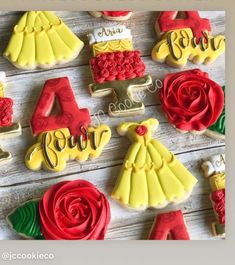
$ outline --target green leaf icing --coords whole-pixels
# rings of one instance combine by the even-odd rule
[[[225,105],[224,103],[224,107],[222,112],[220,116],[217,120],[216,123],[214,123],[211,127],[210,125],[209,130],[215,131],[221,134],[225,135]],[[222,87],[222,88],[224,92],[225,95],[225,86]]]
[[[17,208],[7,217],[10,224],[15,231],[23,236],[36,239],[44,239],[42,234],[40,230],[40,220],[39,216],[38,207],[39,201],[37,200],[32,200],[25,203],[19,207]]]

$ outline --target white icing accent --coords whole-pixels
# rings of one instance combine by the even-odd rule
[[[1,71],[3,72],[0,72],[0,83],[1,83],[5,84],[6,82],[6,76],[5,72]]]
[[[209,177],[215,174],[221,173],[225,172],[225,154],[218,154],[220,155],[215,155],[210,157],[202,163],[201,167],[204,172],[205,177]]]
[[[115,40],[124,39],[128,39],[132,40],[131,31],[124,26],[122,25],[118,25],[116,26],[104,27],[98,28],[93,30],[93,32],[87,35],[89,42],[90,46],[91,45],[95,43],[108,41]]]

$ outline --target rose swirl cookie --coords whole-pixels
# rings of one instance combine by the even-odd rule
[[[131,16],[133,12],[129,11],[89,11],[89,14],[96,18],[101,17],[107,20],[116,21],[123,21],[128,20]]]
[[[196,64],[212,64],[225,50],[225,37],[221,35],[213,37],[211,34],[211,27],[209,19],[201,18],[198,11],[161,11],[156,21],[155,27],[159,40],[152,50],[152,60],[159,62],[164,62],[173,67],[184,67],[189,60]],[[177,18],[178,13],[180,14],[184,14],[185,17]]]
[[[108,225],[110,221],[110,208],[109,203],[104,194],[99,191],[93,184],[85,180],[75,180],[73,181],[63,181],[56,184],[51,187],[46,191],[41,199],[28,201],[12,211],[7,217],[7,221],[11,228],[16,231],[19,235],[29,239],[64,240],[104,240]]]
[[[97,158],[101,153],[106,144],[109,142],[111,135],[111,129],[106,125],[102,124],[97,127],[90,126],[90,117],[88,109],[80,109],[76,102],[68,77],[63,77],[52,79],[46,81],[39,99],[31,119],[31,128],[34,135],[37,136],[37,142],[29,148],[25,156],[25,165],[31,170],[37,171],[43,168],[47,170],[56,172],[64,169],[68,160],[86,161],[89,158]],[[50,114],[55,103],[56,99],[60,106],[61,113],[56,115]]]
[[[213,125],[219,119],[224,107],[224,94],[221,86],[209,78],[209,75],[199,69],[193,69],[166,75],[163,81],[163,86],[160,92],[160,103],[169,123],[173,125],[176,129],[183,133],[188,132],[199,134],[205,133],[207,128]]]

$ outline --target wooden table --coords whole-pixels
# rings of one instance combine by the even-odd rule
[[[13,157],[10,162],[0,167],[0,239],[17,239],[21,238],[8,228],[5,219],[7,213],[27,200],[41,196],[46,189],[57,182],[64,180],[85,179],[92,182],[107,195],[111,206],[111,222],[106,237],[108,239],[146,239],[155,216],[162,210],[150,209],[144,212],[127,211],[110,198],[110,194],[113,188],[125,154],[130,143],[125,137],[120,137],[115,130],[116,126],[125,120],[130,121],[134,120],[138,121],[153,117],[159,119],[160,125],[154,136],[173,152],[177,157],[197,178],[198,182],[190,198],[182,204],[175,206],[168,206],[164,210],[182,209],[192,239],[213,239],[210,228],[210,224],[214,219],[214,215],[208,195],[210,191],[208,180],[204,178],[200,166],[202,158],[225,151],[225,142],[214,140],[203,135],[183,134],[176,131],[166,120],[161,110],[157,94],[146,93],[144,103],[146,108],[145,114],[132,118],[112,118],[107,116],[108,103],[111,102],[111,97],[93,98],[89,95],[88,86],[92,81],[88,63],[91,53],[86,36],[95,27],[115,24],[119,23],[92,18],[87,12],[56,12],[72,30],[76,34],[85,42],[85,46],[77,59],[68,64],[59,66],[51,70],[45,70],[39,69],[32,71],[19,70],[13,66],[1,56],[0,61],[0,71],[6,71],[7,78],[6,96],[14,98],[14,120],[19,121],[24,129],[21,137],[0,141],[1,148],[11,152]],[[45,80],[63,76],[69,76],[79,106],[89,108],[93,122],[97,124],[97,118],[104,120],[112,129],[112,139],[98,159],[81,163],[73,161],[68,163],[67,167],[64,171],[57,173],[52,173],[44,171],[32,172],[25,167],[24,156],[27,148],[35,142],[29,126],[29,120],[32,113]],[[147,72],[151,74],[153,80],[162,79],[167,73],[180,71],[166,65],[153,62],[150,56],[151,50],[156,43],[156,37],[154,29],[154,25],[157,12],[135,12],[129,21],[122,23],[131,29],[135,48],[141,50],[144,61],[147,67]],[[23,12],[0,12],[0,53],[2,53],[9,39],[13,27]],[[221,85],[225,85],[225,56],[223,55],[211,66],[200,65],[199,68],[209,73],[210,77]],[[201,16],[211,19],[213,35],[225,33],[225,12],[211,12],[200,12]],[[197,66],[188,62],[187,69],[197,68]],[[97,115],[100,111],[104,111],[105,115]]]

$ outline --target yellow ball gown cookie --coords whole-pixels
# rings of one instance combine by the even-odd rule
[[[155,119],[151,118],[140,123],[128,122],[122,124],[116,129],[121,136],[126,134],[132,143],[127,153],[111,197],[119,201],[126,207],[143,210],[149,207],[159,208],[163,208],[169,203],[179,203],[186,199],[190,194],[197,180],[171,152],[158,141],[152,138],[152,134],[153,128],[157,126],[159,122]]]
[[[66,63],[76,58],[80,52],[84,45],[84,44],[63,22],[63,21],[51,12],[47,11],[27,11],[21,18],[14,28],[12,36],[3,55],[18,68],[25,69],[33,69],[37,67],[44,68],[50,68],[58,64]]]

